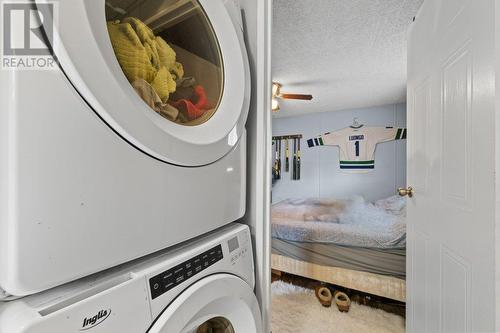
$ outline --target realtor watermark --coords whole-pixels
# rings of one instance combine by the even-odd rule
[[[2,28],[1,38],[2,38],[1,60],[0,64],[2,69],[16,70],[53,69],[57,69],[57,59],[54,52],[54,33],[56,25],[56,14],[57,7],[55,3],[50,3],[36,4],[32,2],[20,1],[4,1],[1,8]]]

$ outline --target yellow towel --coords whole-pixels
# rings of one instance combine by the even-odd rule
[[[135,18],[129,17],[120,21],[112,21],[107,24],[112,45],[118,60],[129,82],[134,82],[137,80],[142,79],[151,84],[154,89],[163,102],[167,102],[170,94],[176,91],[176,80],[182,78],[184,74],[182,64],[176,62],[176,55],[174,50],[159,36],[155,36],[152,30],[142,22]]]

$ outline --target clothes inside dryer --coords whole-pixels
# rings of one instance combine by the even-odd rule
[[[106,5],[106,16],[108,31],[116,57],[125,75],[137,93],[152,110],[168,120],[185,125],[198,125],[207,121],[216,111],[222,95],[223,85],[223,69],[220,49],[212,27],[206,15],[197,0],[107,0]]]

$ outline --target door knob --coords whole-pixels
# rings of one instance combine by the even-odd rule
[[[409,185],[406,189],[404,188],[398,188],[397,192],[398,192],[399,195],[403,197],[406,196],[410,197],[411,198],[413,196],[414,192],[413,188],[410,186]]]

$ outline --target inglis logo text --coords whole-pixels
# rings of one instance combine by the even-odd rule
[[[108,318],[111,313],[111,309],[106,309],[108,310],[101,310],[95,315],[91,317],[85,318],[84,318],[83,322],[82,327],[79,331],[83,331],[91,329],[98,325]]]

